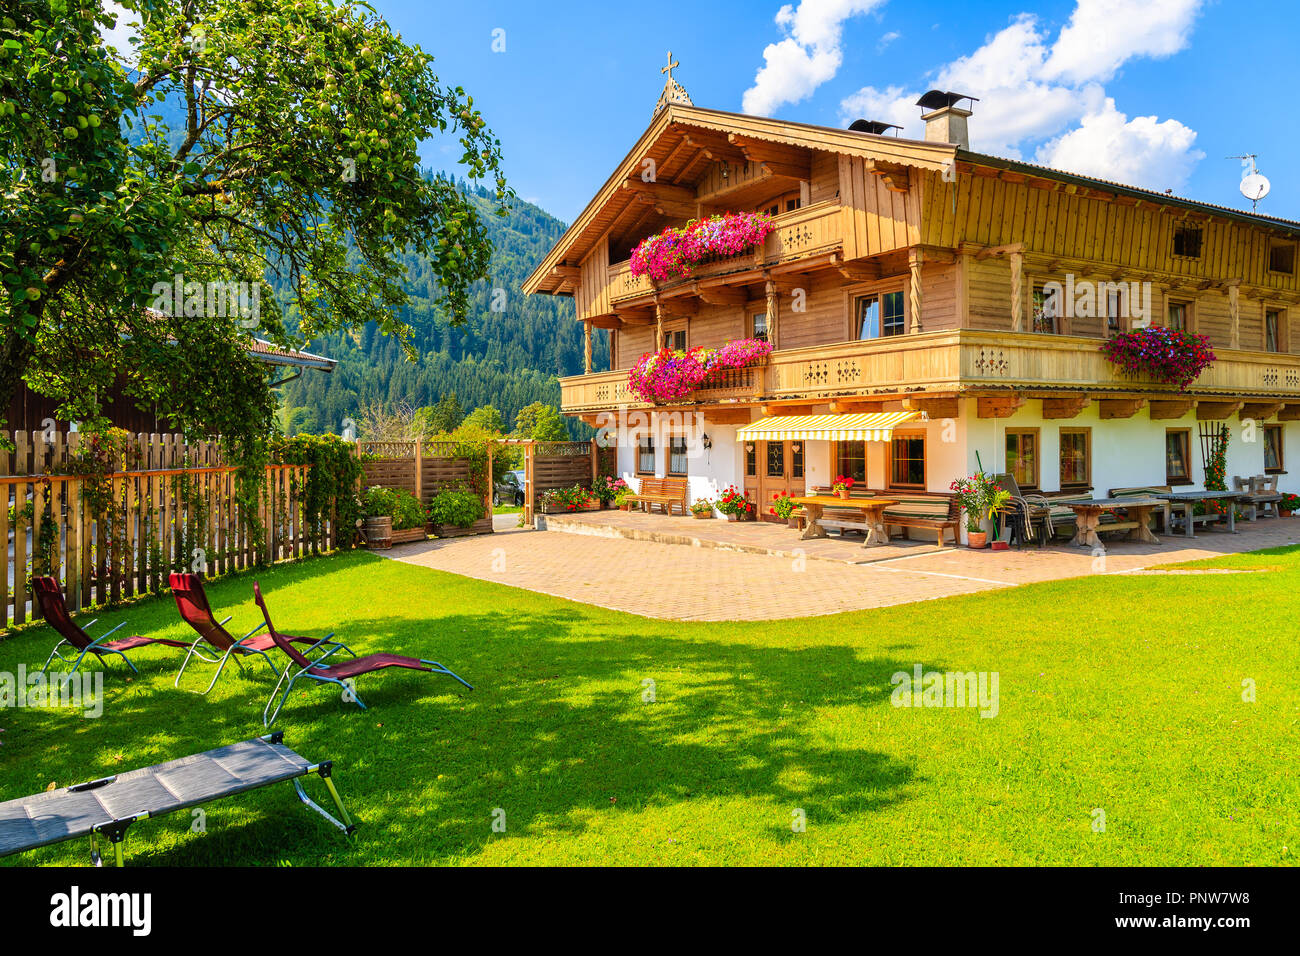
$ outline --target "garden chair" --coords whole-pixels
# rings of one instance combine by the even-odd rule
[[[237,665],[242,669],[241,656],[261,655],[278,679],[281,673],[267,653],[276,644],[271,636],[258,634],[267,624],[262,623],[237,641],[223,626],[232,619],[228,616],[218,623],[208,603],[201,579],[197,574],[186,572],[171,572],[169,581],[180,615],[211,648],[220,654],[220,658],[210,657],[197,650],[200,642],[196,641],[187,655],[174,681],[174,686],[179,687],[179,681],[193,657],[218,666],[208,688],[201,693],[205,695],[210,692],[221,675],[227,662],[233,655]],[[341,648],[355,658],[355,653],[339,642],[327,642]],[[299,642],[314,643],[308,638],[296,638]]]
[[[68,614],[62,592],[56,580],[50,576],[36,576],[32,578],[33,590],[47,623],[61,635],[62,639],[55,646],[41,671],[43,676],[55,658],[73,665],[68,674],[74,673],[87,654],[95,654],[106,666],[105,654],[115,654],[121,657],[135,673],[139,671],[124,653],[129,650],[156,644],[190,650],[193,642],[138,636],[132,636],[109,641],[108,638],[127,623],[122,622],[97,639],[92,639]],[[79,652],[74,661],[58,652],[65,644]],[[99,619],[94,619],[85,626],[91,627]]]
[[[258,583],[254,582],[253,588],[255,600],[263,614],[267,630],[277,646],[290,658],[264,709],[263,720],[266,727],[274,722],[297,681],[305,677],[323,683],[332,683],[344,689],[344,700],[352,700],[363,709],[368,709],[351,684],[345,682],[360,675],[390,667],[398,667],[450,676],[472,691],[472,685],[438,662],[385,653],[374,653],[335,664],[324,663],[338,648],[330,649],[314,662],[305,655],[330,643],[331,634],[302,651],[293,646],[295,642],[302,643],[308,639],[282,634],[273,626]],[[287,678],[288,682],[274,711],[266,717]],[[294,664],[298,665],[298,670],[290,675]]]

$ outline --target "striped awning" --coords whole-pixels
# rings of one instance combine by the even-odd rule
[[[770,441],[794,440],[873,441],[889,441],[894,428],[903,423],[918,419],[921,413],[914,411],[897,411],[893,412],[773,416],[756,421],[739,429],[738,438],[743,441],[758,440]]]

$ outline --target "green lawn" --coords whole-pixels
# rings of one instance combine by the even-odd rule
[[[127,839],[128,860],[135,864],[1113,864],[1278,864],[1300,855],[1300,777],[1294,765],[1300,725],[1300,655],[1296,654],[1300,551],[1291,549],[1216,561],[1216,565],[1270,569],[1258,574],[1097,577],[803,621],[724,625],[653,621],[355,553],[262,572],[269,605],[284,630],[321,636],[332,628],[360,652],[382,649],[438,658],[478,686],[471,694],[447,678],[389,671],[359,679],[367,713],[321,687],[296,693],[279,720],[288,744],[312,759],[335,759],[339,789],[362,826],[352,844],[298,804],[288,784],[208,805],[208,834],[188,833],[188,814],[136,824]],[[259,716],[271,683],[263,671],[231,672],[207,699],[172,688],[178,652],[150,649],[135,656],[144,676],[128,681],[120,664],[110,665],[104,716],[96,721],[55,709],[0,711],[0,800],[78,782],[264,733]],[[892,707],[890,676],[920,663],[927,669],[999,673],[999,714],[986,720],[974,709]],[[152,599],[101,617],[130,620],[130,632],[184,636],[171,600]],[[213,606],[245,631],[256,622],[249,575],[211,584]],[[55,638],[34,627],[0,643],[0,672],[43,662]],[[74,841],[2,863],[84,863],[87,841]],[[1242,702],[1244,678],[1255,680],[1257,703]],[[806,813],[806,832],[791,832],[796,809]],[[1105,832],[1093,832],[1094,808],[1105,810]],[[505,811],[505,833],[491,829],[496,807]],[[798,587],[798,576],[754,586]],[[643,702],[646,679],[654,681],[656,702]],[[188,686],[207,685],[197,670]]]

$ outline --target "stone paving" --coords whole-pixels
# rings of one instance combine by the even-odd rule
[[[393,559],[654,618],[709,621],[782,619],[880,607],[1097,573],[1134,573],[1158,565],[1300,543],[1300,518],[1260,520],[1236,534],[1204,530],[1193,540],[1167,535],[1159,546],[1112,541],[1104,558],[1067,545],[998,552],[906,541],[864,550],[858,537],[800,541],[797,532],[775,524],[721,522],[604,511],[550,520],[548,531],[498,529],[496,534],[403,545],[382,553]]]

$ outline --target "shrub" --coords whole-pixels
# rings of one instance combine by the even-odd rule
[[[386,488],[375,486],[366,490],[362,502],[362,510],[365,517],[379,517],[386,516],[391,518],[393,530],[406,530],[423,527],[427,520],[425,509],[414,495],[404,490]]]
[[[541,502],[549,509],[575,511],[582,507],[588,507],[597,500],[591,491],[579,485],[568,488],[548,490],[541,495]]]
[[[428,510],[429,518],[435,525],[468,528],[485,516],[486,512],[483,500],[473,491],[467,488],[444,488],[431,500]]]

